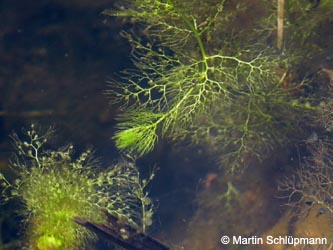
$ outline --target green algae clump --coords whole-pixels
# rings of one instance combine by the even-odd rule
[[[123,160],[106,170],[101,171],[97,160],[93,157],[90,149],[86,150],[77,157],[74,157],[74,147],[70,145],[57,150],[45,150],[46,143],[54,131],[50,129],[43,133],[38,133],[33,124],[30,130],[25,133],[25,137],[23,141],[17,134],[11,135],[17,151],[11,162],[11,166],[17,175],[16,181],[8,181],[3,175],[0,180],[5,186],[2,196],[8,199],[17,198],[22,201],[23,205],[19,212],[25,217],[27,249],[48,250],[69,250],[84,249],[95,239],[95,235],[73,221],[73,217],[79,217],[98,222],[102,222],[106,220],[103,209],[142,232],[151,224],[152,206],[144,189],[153,175],[147,180],[141,180],[135,164],[129,160]]]

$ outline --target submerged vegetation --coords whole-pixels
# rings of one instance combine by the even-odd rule
[[[326,58],[325,53],[333,48],[329,40],[321,40],[320,36],[332,29],[333,17],[332,0],[313,1],[303,0],[293,0],[286,2],[282,30],[276,35],[277,8],[275,1],[261,0],[230,1],[224,0],[200,1],[196,0],[121,0],[113,10],[106,10],[104,14],[122,19],[130,24],[121,33],[132,47],[133,68],[124,71],[119,79],[109,83],[108,94],[112,103],[121,108],[113,138],[118,149],[140,157],[152,152],[159,141],[166,140],[174,145],[198,146],[208,151],[208,155],[219,159],[224,169],[234,173],[249,166],[251,173],[243,180],[241,175],[228,175],[214,170],[208,175],[203,190],[196,194],[198,201],[190,226],[193,231],[187,240],[190,249],[216,249],[221,246],[217,239],[223,230],[236,235],[256,235],[276,219],[261,216],[267,211],[281,213],[272,201],[275,196],[266,188],[275,185],[275,175],[293,173],[286,167],[268,163],[272,168],[265,172],[250,163],[266,159],[273,153],[280,154],[282,146],[296,144],[300,163],[305,155],[312,154],[299,170],[279,187],[286,192],[290,205],[301,207],[310,201],[324,207],[329,213],[333,212],[332,199],[333,195],[332,146],[326,142],[332,135],[333,125],[332,86],[332,51]],[[72,144],[55,150],[47,147],[54,133],[53,129],[41,132],[33,125],[22,135],[12,134],[16,153],[10,165],[16,176],[12,178],[0,174],[2,200],[16,199],[22,202],[18,212],[25,218],[26,232],[26,248],[40,250],[70,250],[85,249],[97,237],[72,221],[75,216],[98,223],[106,221],[104,210],[139,231],[145,231],[152,223],[152,203],[145,190],[154,175],[142,180],[133,158],[125,157],[107,169],[103,169],[90,148],[78,154]],[[281,162],[289,167],[292,150],[284,150]],[[201,239],[203,230],[210,241],[209,245]],[[192,173],[196,171],[193,167],[188,171]],[[183,177],[175,178],[183,182]]]
[[[128,18],[138,26],[122,35],[132,44],[132,57],[136,69],[124,71],[123,82],[111,82],[109,92],[111,102],[123,104],[124,112],[119,118],[118,131],[114,137],[118,148],[135,152],[142,156],[153,150],[157,142],[163,138],[173,141],[187,141],[193,144],[208,144],[211,150],[220,157],[226,168],[232,171],[244,168],[244,163],[248,158],[264,159],[276,146],[286,144],[290,135],[303,134],[302,129],[299,125],[316,110],[316,102],[300,94],[308,83],[305,79],[299,79],[293,76],[291,54],[286,57],[273,48],[267,49],[267,38],[272,36],[271,19],[273,6],[265,2],[264,6],[269,9],[264,11],[262,20],[258,20],[248,27],[232,27],[228,22],[232,22],[237,14],[243,15],[249,7],[241,3],[237,4],[222,0],[205,3],[198,1],[133,1],[122,3],[118,11],[104,11],[108,15]],[[253,41],[255,44],[245,44],[244,41]]]
[[[96,237],[87,230],[75,223],[72,217],[79,217],[88,219],[98,222],[102,222],[106,219],[103,211],[106,211],[125,223],[143,232],[152,222],[152,205],[144,190],[146,186],[153,177],[152,174],[148,180],[141,180],[133,160],[122,160],[118,163],[105,170],[100,170],[99,164],[89,148],[75,158],[74,147],[70,145],[57,150],[48,150],[44,148],[54,132],[51,128],[42,134],[33,124],[22,138],[15,133],[12,137],[17,154],[12,158],[11,167],[18,177],[13,180],[8,180],[3,175],[0,181],[4,187],[2,197],[6,199],[18,198],[22,203],[22,208],[17,212],[23,215],[26,221],[28,249],[48,250],[67,249],[82,249]]]
[[[129,22],[129,28],[121,34],[130,43],[134,69],[124,70],[120,80],[111,81],[108,92],[111,102],[122,107],[122,112],[118,118],[117,131],[114,137],[118,149],[137,153],[141,156],[151,152],[159,141],[166,140],[177,145],[200,145],[213,156],[221,159],[223,168],[232,172],[243,170],[254,161],[267,159],[273,154],[285,154],[276,157],[280,159],[273,163],[267,163],[270,167],[288,172],[290,159],[310,154],[305,141],[314,140],[308,135],[319,135],[319,139],[330,137],[332,126],[331,77],[323,77],[333,67],[331,39],[333,8],[329,8],[333,1],[234,1],[214,0],[208,2],[196,1],[183,1],[141,0],[120,2],[116,9],[104,13]],[[225,231],[233,235],[255,235],[266,230],[281,211],[258,223],[258,215],[266,210],[273,211],[271,192],[266,189],[280,173],[263,173],[259,169],[256,174],[247,175],[243,183],[262,182],[259,195],[257,187],[245,186],[248,190],[239,191],[239,204],[233,203],[233,210],[227,211],[219,198],[223,195],[222,183],[202,192],[197,210],[190,227],[195,233],[186,240],[190,249],[216,249],[222,247],[216,240]],[[328,187],[318,182],[319,177],[314,175],[312,180],[304,180],[299,192],[302,201],[315,190],[321,189],[317,195],[320,200]],[[233,183],[241,176],[235,175],[227,183]],[[257,222],[247,224],[252,220],[244,214],[250,214]],[[286,192],[292,196],[294,190],[290,188]],[[229,246],[225,249],[235,249],[239,246]],[[279,16],[277,9],[285,15]],[[287,225],[286,231],[294,226]],[[277,28],[277,22],[284,24]],[[260,176],[269,182],[265,180],[256,180]],[[283,2],[285,7],[277,6]],[[284,165],[279,166],[281,158]],[[296,150],[300,155],[293,155]]]
[[[333,200],[333,162],[332,157],[333,149],[333,145],[330,143],[319,141],[314,144],[312,150],[312,154],[306,161],[301,168],[296,171],[292,176],[287,178],[281,183],[279,188],[288,196],[288,205],[292,206],[298,209],[300,209],[306,204],[311,207],[318,204],[323,210],[333,213],[333,208],[332,204]]]

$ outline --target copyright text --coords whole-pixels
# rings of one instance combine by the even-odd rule
[[[301,245],[326,245],[328,242],[327,238],[304,237],[282,236],[271,236],[261,237],[253,236],[249,237],[237,236],[232,236],[230,237],[225,235],[221,237],[221,243],[225,245],[227,244],[240,245],[262,245],[266,244],[271,245],[290,245],[294,246]]]

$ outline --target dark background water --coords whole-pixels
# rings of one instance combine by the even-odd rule
[[[0,142],[1,148],[5,151],[9,133],[33,122],[37,122],[45,126],[53,125],[57,127],[61,141],[67,140],[79,145],[91,144],[102,149],[106,148],[109,153],[112,146],[109,139],[111,135],[111,125],[115,112],[109,107],[107,98],[103,95],[103,91],[107,89],[106,81],[111,77],[129,64],[128,48],[119,35],[121,24],[114,19],[103,16],[101,12],[107,8],[112,7],[112,2],[108,1],[11,1],[1,1],[0,10],[1,21],[0,32],[0,123],[1,133]]]

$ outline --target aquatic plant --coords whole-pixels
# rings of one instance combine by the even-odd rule
[[[296,170],[294,174],[282,181],[279,186],[280,191],[283,193],[288,200],[287,204],[297,209],[302,209],[306,205],[310,207],[317,205],[331,213],[333,212],[333,207],[332,203],[333,199],[333,161],[332,157],[333,153],[333,144],[323,141],[319,140],[311,144],[313,145],[307,145],[310,147],[311,155],[302,165],[300,169]]]
[[[327,26],[332,20],[332,9],[333,5],[332,1],[328,0],[314,1],[302,1],[292,0],[286,2],[286,8],[288,16],[287,30],[289,37],[289,42],[296,42],[303,48],[312,44],[307,45],[306,42],[313,42],[316,37],[321,33],[318,27],[326,24]]]
[[[260,159],[265,158],[275,145],[285,143],[292,130],[299,129],[297,125],[307,111],[312,111],[313,107],[309,103],[294,95],[295,91],[301,89],[306,82],[294,81],[286,88],[284,84],[288,75],[288,64],[284,57],[267,52],[264,46],[256,46],[237,47],[244,44],[244,40],[233,40],[232,33],[228,38],[228,20],[234,18],[232,9],[242,8],[242,3],[231,8],[225,0],[216,0],[203,3],[202,1],[181,1],[138,0],[122,2],[118,11],[113,10],[105,11],[105,14],[129,19],[136,24],[131,31],[121,33],[132,45],[132,56],[135,69],[123,71],[123,82],[115,81],[110,83],[109,95],[112,103],[121,104],[125,111],[119,116],[118,131],[114,137],[117,147],[121,150],[125,149],[137,153],[141,156],[152,151],[159,139],[164,138],[176,141],[190,140],[192,144],[209,142],[221,157],[225,166],[233,171],[242,167],[247,158],[251,157]],[[294,115],[293,121],[287,118]],[[221,37],[215,34],[227,35]]]
[[[138,230],[143,231],[152,223],[152,204],[144,189],[152,178],[153,174],[147,180],[142,180],[133,160],[125,159],[105,170],[101,170],[98,162],[92,154],[92,150],[88,149],[74,158],[74,147],[70,145],[56,150],[46,150],[46,144],[55,131],[51,128],[42,133],[33,124],[21,139],[16,133],[11,136],[16,149],[16,153],[11,162],[11,167],[18,177],[13,181],[6,179],[2,174],[0,181],[4,187],[2,197],[9,199],[16,198],[22,201],[22,207],[18,212],[24,216],[27,229],[26,233],[28,245],[28,249],[46,250],[75,249],[83,249],[96,237],[91,233],[71,220],[75,217],[85,218],[98,222],[102,222],[106,219],[103,210],[115,216],[122,222],[130,225]]]
[[[292,0],[285,3],[285,29],[284,52],[289,59],[290,64],[293,65],[293,70],[299,74],[299,77],[312,77],[318,72],[320,68],[327,64],[327,59],[331,57],[332,46],[331,45],[331,35],[333,16],[333,3],[329,0],[313,1],[301,0],[303,1]],[[317,79],[312,81],[316,83]]]

